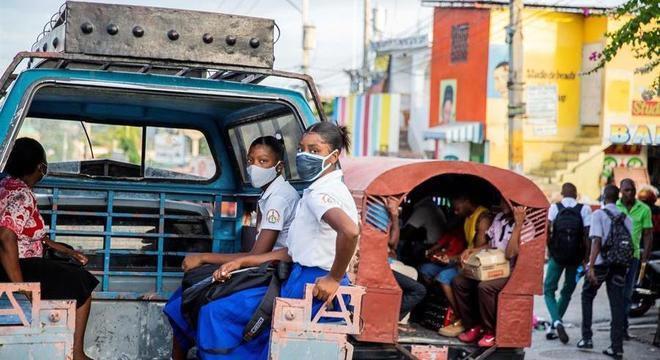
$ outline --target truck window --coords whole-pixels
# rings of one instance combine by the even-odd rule
[[[298,143],[302,134],[302,128],[300,123],[294,115],[290,113],[284,115],[276,116],[240,125],[229,129],[229,135],[236,159],[240,169],[244,182],[248,182],[245,163],[250,144],[258,137],[272,135],[282,140],[285,150],[285,171],[288,179],[293,180],[299,179],[296,167],[296,158]]]
[[[49,163],[49,176],[60,176],[83,175],[98,177],[171,179],[188,180],[209,180],[216,175],[216,165],[204,134],[198,130],[188,129],[134,126],[94,123],[80,121],[27,117],[18,135],[33,138],[41,142],[46,150]]]

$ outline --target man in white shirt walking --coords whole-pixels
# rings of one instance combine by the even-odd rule
[[[551,319],[551,325],[545,337],[549,340],[559,338],[564,344],[568,342],[569,338],[562,322],[562,318],[566,311],[576,286],[577,267],[587,259],[589,225],[591,221],[591,210],[589,206],[577,202],[577,188],[571,183],[564,183],[561,192],[563,199],[558,203],[552,204],[549,209],[548,216],[550,235],[548,241],[549,257],[544,284],[544,297]],[[562,273],[564,273],[564,281],[558,301],[555,295]]]

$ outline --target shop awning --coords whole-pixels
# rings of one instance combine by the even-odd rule
[[[453,122],[455,123],[444,124],[430,128],[423,133],[424,140],[443,140],[448,143],[455,142],[463,142],[482,143],[484,140],[483,124],[481,122],[471,121],[472,122],[465,121]]]

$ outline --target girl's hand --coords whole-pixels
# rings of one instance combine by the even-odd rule
[[[397,218],[398,218],[399,214],[399,202],[396,197],[386,196],[382,196],[381,199],[386,207],[390,216]]]
[[[320,300],[327,302],[333,299],[335,294],[337,291],[339,286],[339,282],[328,274],[327,276],[317,278],[315,284],[313,291],[313,296]]]
[[[473,253],[472,249],[468,249],[464,250],[460,257],[461,264],[463,264],[467,262],[469,258],[472,254]]]
[[[202,254],[193,254],[185,256],[185,257],[182,263],[182,268],[184,272],[195,268],[200,266],[204,264],[203,258]]]
[[[222,265],[213,273],[213,277],[215,281],[223,282],[227,280],[231,277],[231,272],[236,271],[234,270],[239,270],[242,266],[240,259],[237,259],[226,263]]]
[[[88,263],[88,258],[83,254],[77,251],[73,250],[71,250],[71,251],[68,255],[79,263],[84,266]]]
[[[448,264],[450,261],[450,260],[449,256],[443,253],[442,253],[434,256],[434,259],[439,262],[444,264]]]

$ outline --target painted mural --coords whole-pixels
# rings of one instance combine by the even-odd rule
[[[352,141],[351,156],[373,156],[383,154],[391,154],[399,152],[399,132],[401,121],[401,96],[397,94],[374,94],[370,95],[353,95],[346,97],[335,97],[333,111],[334,121],[339,124],[347,126],[351,135]]]
[[[444,124],[451,123],[456,121],[457,91],[457,83],[456,79],[444,79],[446,80],[441,80],[440,85],[441,102],[440,105],[440,124]]]

